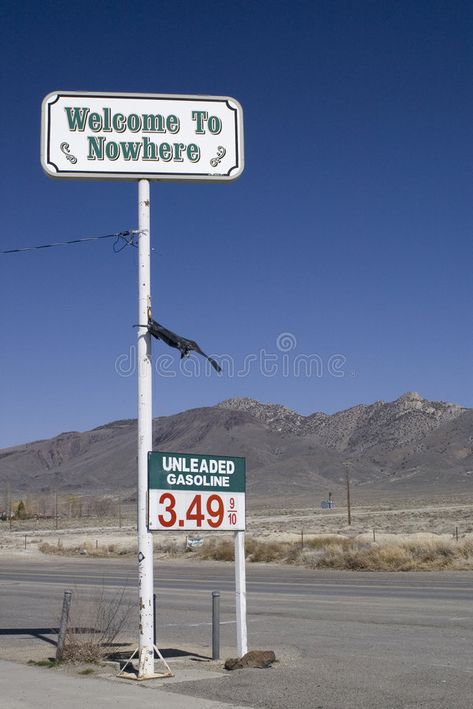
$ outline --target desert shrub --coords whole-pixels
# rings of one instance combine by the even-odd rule
[[[118,556],[136,555],[136,545],[132,545],[124,547],[112,544],[101,546],[97,546],[89,541],[64,548],[62,541],[60,539],[57,545],[53,545],[46,542],[41,543],[38,548],[42,553],[69,556],[73,556],[84,555],[96,558],[114,558]]]
[[[263,562],[267,563],[271,562],[285,560],[290,550],[293,545],[289,543],[273,541],[267,541],[265,542],[249,538],[245,546],[245,551],[248,561],[253,562]]]
[[[24,501],[20,500],[16,508],[15,516],[19,519],[22,520],[26,519],[27,515],[26,507]]]
[[[473,539],[466,539],[456,545],[458,550],[457,553],[460,558],[464,559],[473,558]]]
[[[234,542],[226,539],[206,539],[204,545],[197,550],[198,557],[206,560],[229,561],[234,561]]]
[[[314,559],[308,560],[307,564],[317,568],[346,569],[372,571],[417,571],[440,570],[450,568],[466,569],[473,568],[473,545],[468,541],[461,543],[434,540],[430,541],[404,541],[381,544],[362,545],[353,541],[350,546],[340,547],[336,549],[329,549],[323,554]]]
[[[325,549],[324,545],[317,540],[307,542],[302,550],[300,542],[280,542],[273,540],[264,541],[248,536],[245,541],[245,553],[247,561],[257,563],[283,562],[290,563],[301,563],[301,558],[305,551],[313,549]],[[234,542],[227,539],[206,539],[205,545],[197,551],[197,555],[200,559],[223,561],[234,561]],[[328,537],[328,546],[336,544],[344,546],[348,540],[335,537]]]
[[[372,541],[327,534],[304,537],[303,548],[300,541],[293,542],[268,540],[247,536],[245,542],[246,557],[249,562],[275,562],[302,565],[312,568],[366,571],[421,571],[451,569],[473,569],[473,538],[447,540],[430,535],[419,538],[414,535],[410,538],[402,537],[398,540],[392,537],[387,541]],[[85,555],[102,558],[136,554],[136,545],[121,547],[115,544],[106,544],[98,547],[89,541],[63,550],[61,539],[57,545],[44,542],[39,545],[40,551],[47,554]],[[202,547],[197,548],[192,552],[195,557],[205,560],[234,561],[234,539],[217,536],[209,536]],[[185,544],[172,540],[159,543],[157,551],[173,557],[185,552]]]
[[[253,562],[265,562],[280,561],[285,559],[292,544],[288,543],[273,541],[263,541],[257,540],[251,537],[247,537],[245,541],[245,555],[248,561]],[[233,541],[226,539],[206,539],[205,544],[198,550],[197,554],[199,558],[208,560],[227,561],[234,561],[234,545]]]
[[[336,535],[321,535],[316,537],[311,537],[304,540],[304,548],[313,549],[324,549],[328,547],[341,547],[346,548],[352,545],[352,540]]]
[[[126,587],[121,588],[112,595],[106,596],[104,584],[91,595],[82,590],[73,593],[69,623],[63,657],[63,662],[80,662],[95,663],[99,662],[110,652],[110,648],[127,624],[134,602],[126,597]]]
[[[55,545],[49,544],[48,542],[44,542],[39,545],[39,551],[45,554],[62,554],[64,551],[61,539],[58,543],[59,544]]]
[[[170,557],[174,557],[184,550],[184,547],[181,542],[180,544],[174,540],[168,541],[160,542],[156,549],[157,552],[166,554],[170,556]]]

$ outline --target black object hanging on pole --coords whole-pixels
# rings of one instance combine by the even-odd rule
[[[221,372],[222,370],[219,364],[211,357],[206,354],[195,341],[180,336],[164,327],[152,319],[150,319],[147,326],[150,334],[157,339],[161,340],[171,347],[178,349],[181,354],[181,359],[187,356],[192,352],[196,352],[206,358],[217,372]]]

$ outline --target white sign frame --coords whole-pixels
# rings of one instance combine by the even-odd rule
[[[46,174],[53,179],[134,180],[144,179],[156,181],[206,182],[232,182],[240,176],[244,168],[243,111],[239,102],[232,97],[224,96],[103,92],[54,91],[45,96],[42,105],[41,138],[41,164]],[[129,102],[142,102],[142,106],[156,101],[158,106],[170,101],[175,110],[180,105],[193,111],[197,105],[203,110],[214,108],[215,112],[231,111],[233,126],[228,120],[224,125],[225,139],[217,133],[209,135],[209,124],[204,125],[205,135],[195,135],[195,142],[201,151],[202,163],[194,167],[183,161],[174,165],[169,162],[164,163],[157,158],[149,164],[157,169],[135,171],[129,170],[100,170],[108,164],[103,158],[93,159],[87,165],[90,171],[77,166],[77,162],[84,163],[83,155],[79,160],[69,146],[70,136],[59,124],[59,118],[52,114],[53,106],[62,100],[62,99],[102,99],[106,101]],[[104,139],[102,143],[109,138],[111,132],[95,131],[96,140]],[[120,131],[122,137],[136,140],[140,132],[129,133]],[[179,133],[167,136],[173,145],[172,137],[179,139]],[[186,129],[185,138],[189,137],[190,131]],[[84,137],[74,134],[73,139]],[[224,141],[227,147],[221,146]]]

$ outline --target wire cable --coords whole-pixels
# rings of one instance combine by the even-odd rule
[[[140,233],[139,230],[127,230],[125,231],[104,235],[87,237],[61,242],[56,242],[35,246],[12,249],[0,251],[0,255],[28,252],[38,250],[57,247],[62,247],[75,244],[106,239],[115,238],[113,249],[115,253],[118,253],[128,246],[137,247]]]
[[[113,245],[113,250],[115,254],[119,253],[128,246],[131,246],[136,248],[138,247],[139,231],[130,231],[128,232],[122,232],[117,235],[117,238]]]

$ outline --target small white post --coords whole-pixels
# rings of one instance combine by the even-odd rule
[[[138,495],[137,524],[138,546],[139,604],[139,653],[138,678],[143,679],[154,675],[153,612],[153,538],[147,527],[148,489],[148,452],[152,450],[152,376],[151,337],[146,327],[151,307],[150,268],[150,187],[149,180],[139,180],[138,191],[139,240],[138,247],[138,320],[137,355],[138,393]]]
[[[248,652],[247,635],[246,587],[245,546],[245,531],[237,531],[235,534],[235,571],[236,593],[236,615],[237,643],[238,657],[240,658]]]

